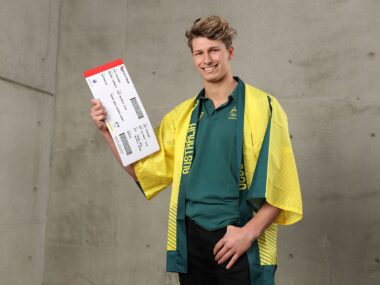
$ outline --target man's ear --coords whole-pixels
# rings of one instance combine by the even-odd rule
[[[231,60],[234,56],[234,48],[232,45],[228,50],[228,59]]]

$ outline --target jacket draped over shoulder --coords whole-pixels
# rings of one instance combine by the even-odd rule
[[[280,209],[281,213],[274,222],[260,237],[257,242],[257,257],[255,261],[258,266],[272,266],[277,264],[277,252],[276,248],[277,234],[277,224],[288,225],[299,221],[302,217],[302,202],[297,171],[290,139],[286,114],[276,99],[272,96],[245,83],[245,99],[243,145],[243,154],[245,173],[247,181],[247,188],[239,191],[247,191],[244,196],[253,216],[257,212],[264,201]],[[184,210],[179,207],[180,187],[186,135],[195,101],[195,97],[183,102],[166,115],[155,131],[160,147],[159,151],[135,163],[134,168],[142,190],[148,200],[172,184],[172,189],[169,213],[168,238],[167,245],[168,256],[167,271],[186,272],[187,268],[185,244],[179,243],[179,236],[185,234],[179,226],[181,222],[178,212]]]

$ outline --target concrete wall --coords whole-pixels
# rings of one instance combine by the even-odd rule
[[[0,147],[0,284],[21,285],[27,284],[34,285],[42,284],[44,257],[44,244],[46,232],[47,210],[49,191],[51,150],[53,129],[53,119],[56,63],[58,32],[58,1],[49,1],[45,0],[29,1],[0,1],[0,126],[1,130]]]
[[[196,93],[202,85],[194,69],[183,33],[195,18],[216,13],[227,18],[238,31],[235,47],[234,72],[244,80],[276,96],[287,112],[303,192],[305,219],[295,226],[282,228],[280,233],[278,285],[377,284],[380,280],[380,228],[379,191],[377,169],[380,164],[380,105],[378,76],[380,69],[380,2],[375,0],[273,1],[224,1],[82,0],[40,1],[0,4],[0,82],[1,88],[0,121],[6,136],[1,137],[0,194],[0,284],[78,285],[178,284],[177,275],[165,273],[165,253],[167,218],[170,188],[148,203],[115,161],[89,118],[90,92],[82,76],[82,71],[119,57],[123,58],[153,123],[157,124],[165,113],[178,103]],[[55,73],[55,54],[59,57]]]

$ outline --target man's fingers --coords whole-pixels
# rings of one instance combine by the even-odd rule
[[[95,110],[92,112],[94,116],[99,116],[101,115],[106,116],[107,114],[107,112],[103,109],[99,109]]]
[[[107,117],[107,113],[105,109],[103,108],[94,107],[93,109],[92,107],[90,114],[91,118],[95,121],[104,121]]]
[[[105,125],[104,121],[98,121],[94,124],[96,124],[97,128],[102,129],[106,128],[106,123]]]
[[[97,120],[104,121],[106,118],[107,120],[107,114],[102,112],[98,112],[100,113],[91,113],[90,115],[93,121],[99,121]]]
[[[93,99],[91,100],[92,104],[93,105],[101,105],[101,103],[99,99]]]
[[[92,112],[100,110],[104,110],[105,112],[105,110],[104,106],[99,104],[100,105],[93,105],[91,109]]]
[[[95,124],[99,129],[103,129],[106,125],[105,126],[105,121],[107,117],[106,114],[103,114],[105,112],[99,112],[102,114],[97,115],[96,115],[93,113],[91,113],[91,115],[92,119]]]
[[[105,120],[107,119],[107,113],[104,107],[101,103],[99,99],[91,99],[92,106],[90,111],[90,115],[93,121],[97,127],[98,129],[102,130],[106,128]]]
[[[240,256],[236,253],[236,255],[235,253],[229,262],[226,267],[226,269],[229,269],[233,266]]]
[[[105,109],[101,102],[99,102],[101,101],[97,99],[93,99],[91,100],[92,106],[91,110],[95,110],[94,111],[101,109],[105,110]]]
[[[218,264],[221,264],[225,262],[231,258],[232,255],[233,257],[234,253],[232,250],[230,250],[224,254],[218,261],[217,259]]]
[[[98,122],[104,123],[104,122],[106,118],[105,116],[101,115],[100,115],[96,117],[95,120],[98,124]]]
[[[223,237],[222,240],[221,238],[215,246],[213,252],[215,256],[218,252],[223,246],[224,242]]]
[[[227,248],[224,244],[223,248],[220,249],[217,253],[215,257],[215,259],[218,263],[219,261],[230,249],[231,248]]]
[[[99,128],[101,128],[103,124],[102,122],[96,122],[96,126]]]

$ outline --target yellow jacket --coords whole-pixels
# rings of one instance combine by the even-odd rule
[[[245,197],[249,203],[255,204],[255,199],[263,199],[273,206],[280,208],[281,212],[273,224],[261,235],[256,244],[258,248],[257,252],[256,265],[264,266],[269,265],[276,265],[277,261],[276,243],[277,237],[277,224],[288,225],[299,221],[302,217],[302,203],[297,171],[289,135],[286,115],[276,99],[272,96],[245,83],[244,123],[243,140],[243,157],[248,189]],[[160,147],[159,151],[135,163],[134,167],[138,180],[147,199],[150,199],[167,187],[172,184],[172,189],[169,213],[169,219],[167,249],[168,253],[167,267],[168,271],[186,272],[187,268],[185,244],[179,241],[179,236],[185,234],[179,228],[179,222],[182,218],[178,217],[180,193],[179,189],[182,169],[186,134],[193,108],[195,97],[180,104],[164,117],[160,125],[155,131]],[[261,156],[262,160],[260,172],[256,167]],[[264,137],[267,137],[267,145],[263,147]],[[262,184],[264,189],[259,188],[258,183]],[[254,178],[254,174],[261,177],[260,179]],[[255,169],[257,173],[264,171],[264,177],[261,172],[256,174]],[[254,188],[251,182],[256,183]]]

